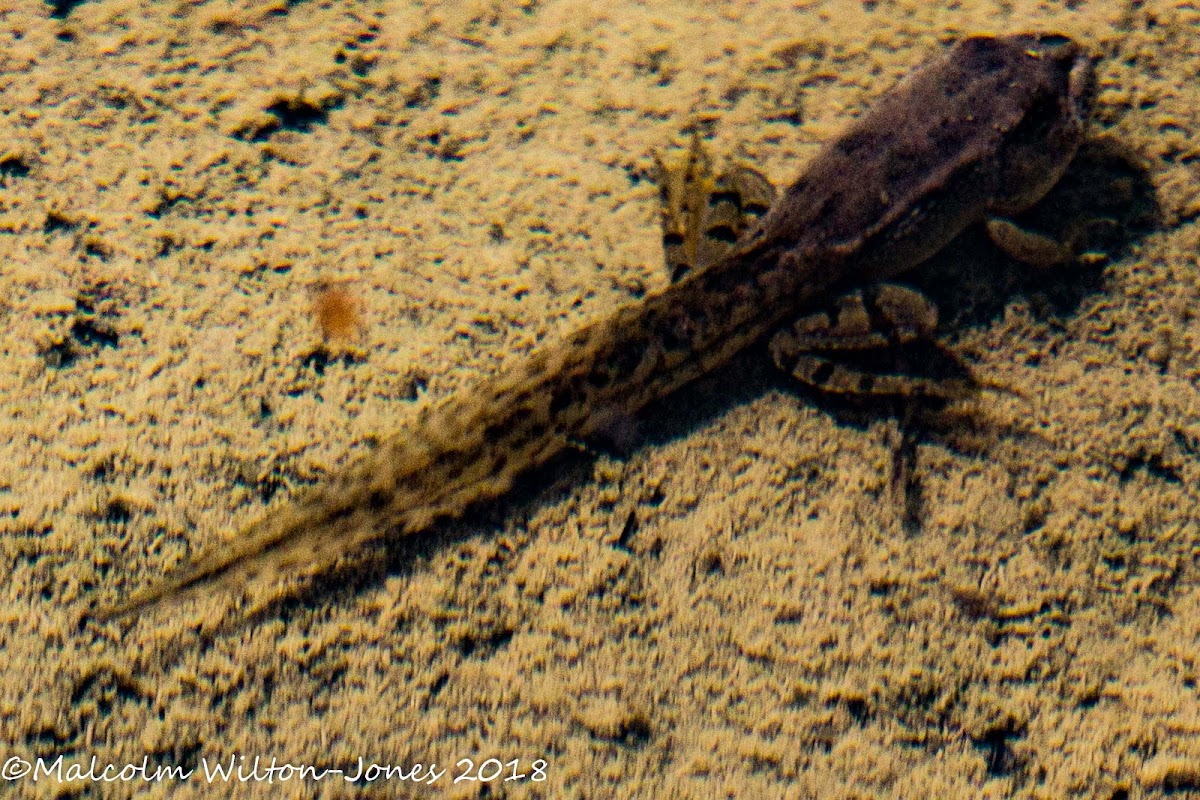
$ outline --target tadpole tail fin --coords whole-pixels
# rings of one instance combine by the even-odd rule
[[[358,545],[374,537],[377,527],[364,520],[351,519],[357,515],[352,507],[313,514],[312,503],[303,503],[296,507],[282,509],[253,523],[232,540],[180,568],[163,580],[131,595],[115,604],[98,609],[91,616],[101,623],[125,617],[167,601],[176,601],[205,586],[224,586],[231,589],[244,588],[252,582],[285,576],[304,566],[304,572],[323,567]]]

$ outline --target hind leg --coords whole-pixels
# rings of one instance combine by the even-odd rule
[[[893,284],[881,284],[838,297],[830,309],[808,314],[773,336],[768,349],[777,365],[804,383],[827,392],[849,394],[919,396],[948,400],[970,395],[977,385],[968,369],[946,352],[930,348],[914,354],[910,345],[931,342],[937,323],[937,309],[932,302],[917,290]],[[866,351],[877,351],[871,366],[850,363],[848,356]],[[928,367],[936,359],[942,375],[931,376],[911,367]],[[920,364],[904,363],[919,360]]]

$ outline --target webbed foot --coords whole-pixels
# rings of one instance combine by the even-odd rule
[[[775,189],[762,174],[743,164],[730,164],[720,173],[713,173],[712,161],[697,135],[684,156],[669,164],[658,158],[658,179],[663,206],[662,215],[663,244],[666,264],[673,283],[690,272],[702,269],[723,257],[743,233],[751,227],[773,202]]]

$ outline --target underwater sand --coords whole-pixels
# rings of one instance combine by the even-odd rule
[[[6,783],[11,796],[466,797],[1200,797],[1200,331],[1192,315],[1200,296],[1198,10],[1194,3],[912,3],[597,4],[581,2],[51,4],[21,0],[0,4],[0,571],[0,767],[35,762],[194,769],[189,779]],[[410,421],[418,407],[463,389],[542,343],[664,284],[653,159],[699,127],[714,153],[743,158],[785,185],[828,138],[910,68],[964,33],[1067,32],[1101,55],[1095,133],[1129,149],[1161,217],[1076,274],[1029,280],[989,308],[943,307],[943,342],[1004,391],[986,394],[957,424],[915,423],[898,409],[824,400],[780,377],[754,353],[648,412],[628,452],[576,454],[469,519],[358,554],[334,577],[251,615],[217,592],[101,626],[85,616],[210,549]],[[238,758],[356,772],[359,762],[448,770],[430,787],[392,777],[354,786],[337,776],[206,783],[202,766]],[[343,286],[356,310],[341,337],[325,344],[311,287]],[[524,780],[453,783],[460,759],[497,760]],[[941,265],[967,272],[998,260],[978,237],[952,247]]]

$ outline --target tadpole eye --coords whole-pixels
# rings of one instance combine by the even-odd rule
[[[1067,45],[1071,45],[1074,43],[1070,38],[1060,34],[1042,34],[1037,37],[1038,44],[1048,49],[1057,49]]]
[[[1073,58],[1078,49],[1078,45],[1070,38],[1060,34],[1049,33],[1047,34],[1030,34],[1022,37],[1024,47],[1030,54],[1037,57],[1055,59],[1068,59]]]

